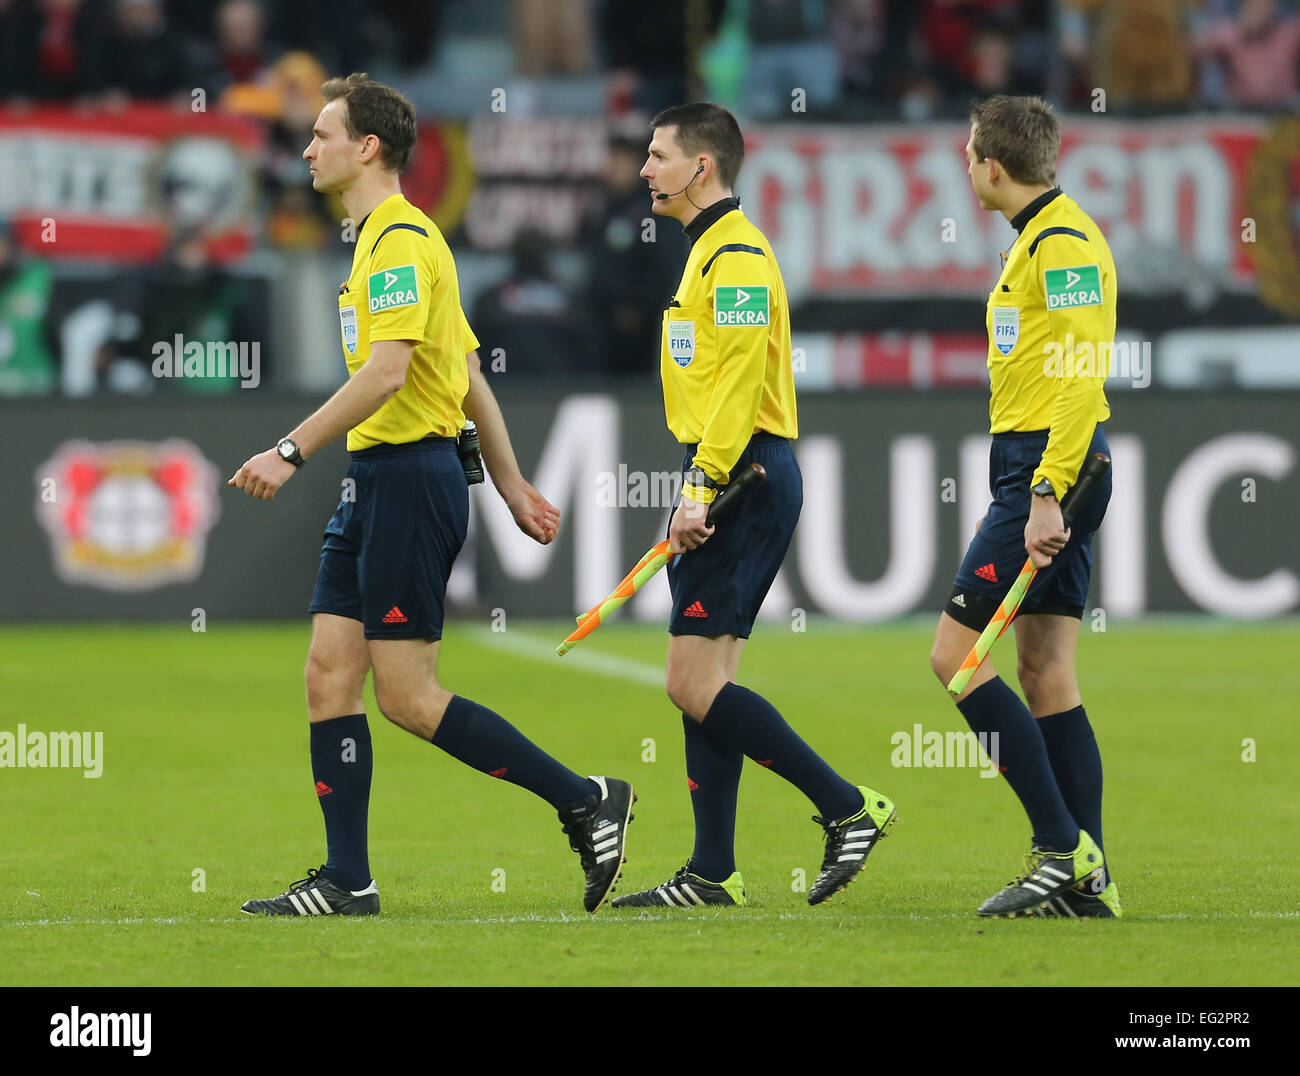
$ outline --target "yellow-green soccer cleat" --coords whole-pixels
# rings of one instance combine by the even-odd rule
[[[1091,876],[1105,864],[1102,852],[1087,832],[1081,829],[1078,846],[1071,852],[1056,852],[1035,848],[1025,856],[1025,873],[978,906],[978,914],[982,917],[1002,917],[1013,918],[1020,915],[1031,915],[1056,897],[1072,890],[1075,885]]]
[[[622,895],[613,900],[612,907],[659,907],[686,908],[710,905],[734,906],[747,904],[747,900],[740,872],[734,872],[720,884],[689,872],[684,865],[673,877],[663,884],[648,890]]]
[[[1119,918],[1123,915],[1116,884],[1111,880],[1100,893],[1094,891],[1094,887],[1100,883],[1100,872],[1096,872],[1088,878],[1054,898],[1035,912],[1040,917],[1082,918],[1086,917],[1109,918]]]
[[[864,786],[858,786],[865,804],[862,810],[849,818],[836,822],[813,816],[813,820],[824,827],[826,838],[825,852],[821,870],[809,890],[808,901],[812,906],[821,903],[847,887],[863,867],[867,856],[880,838],[887,835],[887,828],[895,822],[897,814],[893,801],[884,795]]]

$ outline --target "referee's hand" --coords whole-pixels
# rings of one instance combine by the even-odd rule
[[[709,506],[684,496],[672,517],[669,530],[669,551],[674,554],[678,554],[701,547],[713,533],[715,527],[707,523]]]
[[[549,544],[558,535],[560,511],[545,498],[529,483],[522,478],[509,492],[503,491],[502,495],[520,529],[539,544]]]
[[[1034,495],[1032,501],[1030,515],[1025,530],[1025,549],[1035,568],[1042,569],[1051,564],[1053,558],[1063,550],[1070,537],[1071,531],[1064,526],[1060,505],[1054,497],[1042,497]]]
[[[295,466],[281,457],[276,449],[272,448],[248,459],[228,481],[227,485],[241,490],[258,499],[271,500],[279,489],[298,470]]]

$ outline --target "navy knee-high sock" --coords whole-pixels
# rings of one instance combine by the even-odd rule
[[[820,814],[828,819],[839,820],[852,816],[864,807],[863,797],[856,787],[842,778],[804,742],[770,703],[759,695],[737,684],[728,682],[716,696],[701,726],[705,734],[721,747],[740,752],[794,784],[816,805]]]
[[[1045,742],[1051,766],[1065,802],[1071,814],[1105,852],[1101,829],[1102,790],[1103,785],[1102,762],[1094,733],[1083,706],[1079,705],[1073,709],[1039,718],[1038,724]],[[1103,885],[1109,881],[1109,864],[1107,864]]]
[[[599,788],[595,783],[569,770],[526,738],[506,720],[486,707],[460,696],[453,696],[431,741],[436,746],[460,761],[480,771],[523,787],[544,799],[557,809],[574,804],[592,795],[599,797]]]
[[[971,729],[979,736],[1027,812],[1033,831],[1033,846],[1053,851],[1070,852],[1077,846],[1079,826],[1066,804],[1053,772],[1043,735],[1031,713],[1017,694],[998,676],[973,691],[956,704]]]
[[[735,871],[734,842],[738,790],[744,757],[740,751],[717,745],[705,735],[698,723],[683,713],[687,776],[695,827],[694,847],[687,867],[691,872],[711,881],[723,882]]]
[[[324,874],[337,885],[352,891],[363,890],[372,880],[369,867],[367,838],[368,806],[373,766],[371,739],[365,713],[358,713],[312,723],[310,727],[310,746],[313,776],[325,823],[328,853]]]

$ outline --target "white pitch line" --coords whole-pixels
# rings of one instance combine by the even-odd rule
[[[588,650],[572,650],[562,658],[555,653],[555,644],[539,636],[516,630],[496,632],[478,626],[470,632],[473,638],[485,645],[505,650],[524,658],[546,663],[558,669],[569,667],[596,674],[632,682],[663,690],[665,682],[665,673],[662,666]]]
[[[607,922],[670,921],[683,918],[680,909],[673,913],[599,916],[559,915],[490,916],[466,918],[419,917],[434,925],[572,924],[586,922]],[[222,918],[164,917],[109,919],[73,919],[18,921],[0,924],[0,934],[6,928],[77,926],[123,926],[143,924],[184,925],[244,923],[260,918],[241,915]],[[1267,919],[1294,919],[1300,917],[1300,912],[1252,912],[1244,916],[1219,913],[1193,915],[1180,913],[1138,915],[1130,913],[1129,922],[1169,921],[1216,922]],[[724,920],[759,921],[775,920],[808,922],[831,912],[726,913],[722,912],[700,913],[692,911],[691,920],[706,918]],[[956,912],[932,915],[905,913],[883,915],[873,912],[862,924],[883,921],[920,921],[977,920],[970,912]],[[407,925],[416,916],[411,913],[402,913],[389,918]],[[293,921],[310,921],[311,916],[281,917]]]

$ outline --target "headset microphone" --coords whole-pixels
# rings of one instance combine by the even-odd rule
[[[684,193],[693,184],[695,179],[704,170],[704,165],[702,162],[697,168],[691,180],[687,185],[677,192],[673,194],[655,193],[655,200],[666,200]]]

